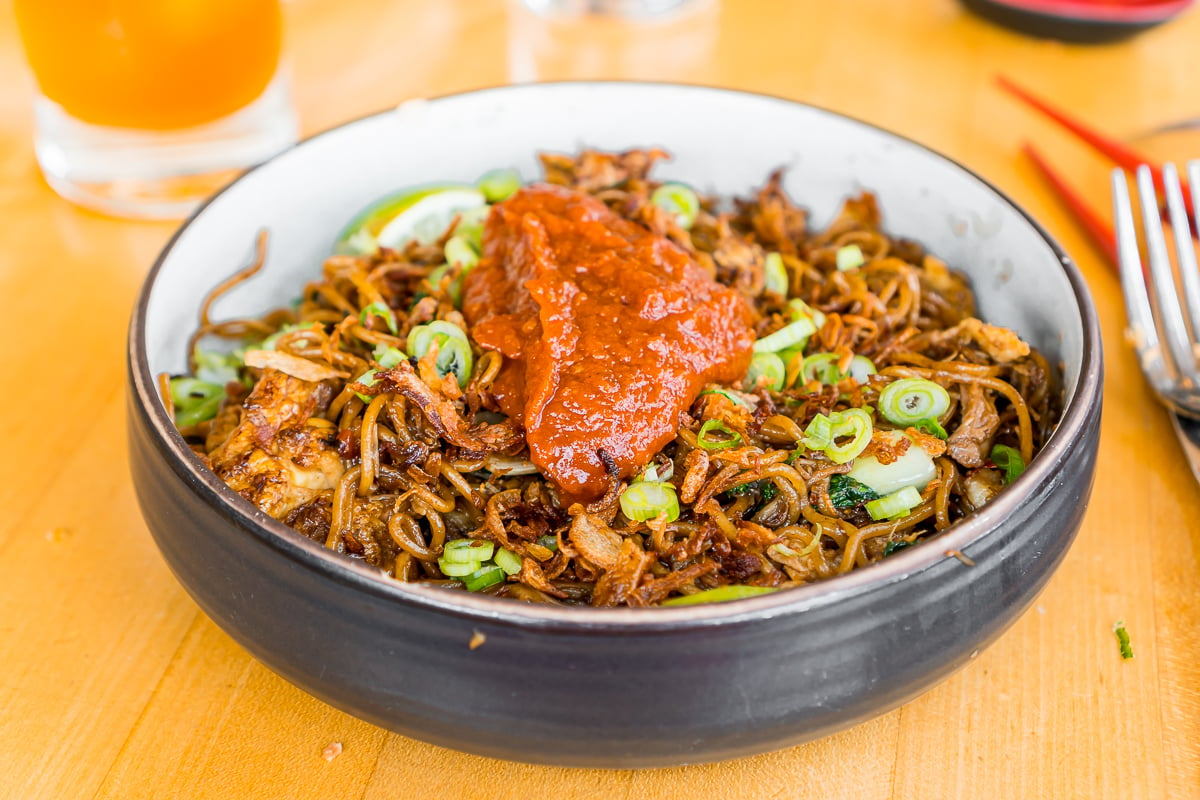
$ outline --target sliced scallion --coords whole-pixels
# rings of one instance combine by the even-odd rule
[[[461,272],[451,280],[445,291],[455,308],[461,308],[463,281]],[[432,270],[426,278],[432,290],[436,291],[441,285],[450,268],[450,263],[445,263]],[[422,297],[427,295],[423,293],[417,293]]]
[[[485,205],[463,211],[454,230],[454,235],[465,240],[478,253],[482,253],[482,241],[484,225],[490,210],[490,206]]]
[[[866,383],[870,375],[878,373],[874,364],[868,357],[857,355],[852,358],[847,371],[849,376],[854,378],[857,383],[861,385]]]
[[[777,252],[771,252],[766,255],[764,264],[765,290],[784,296],[787,295],[789,287],[789,277],[781,254]]]
[[[401,350],[381,343],[377,345],[373,353],[374,360],[378,363],[385,369],[390,369],[408,358]]]
[[[711,395],[719,395],[731,401],[748,409],[753,410],[755,406],[751,401],[729,390],[721,388],[714,388],[701,391],[700,396]]]
[[[836,463],[841,464],[851,461],[861,453],[870,441],[873,430],[873,424],[870,414],[862,408],[851,408],[834,414],[831,442],[823,449],[827,456]]]
[[[176,425],[181,428],[186,428],[215,417],[219,409],[220,402],[225,396],[224,386],[211,383],[190,377],[172,378],[170,384]]]
[[[558,545],[557,537],[552,535],[538,537],[537,543],[543,547],[552,551],[557,551]]]
[[[839,271],[849,271],[861,267],[865,262],[865,257],[861,249],[858,245],[851,244],[839,248],[836,254],[836,266]]]
[[[715,419],[710,419],[703,423],[697,434],[698,445],[703,449],[712,451],[732,448],[738,446],[742,440],[741,434],[731,429],[722,421]]]
[[[376,301],[368,305],[361,310],[359,314],[360,322],[365,326],[371,317],[378,317],[384,320],[392,335],[396,335],[398,331],[396,318],[392,309],[386,304],[380,301]]]
[[[798,346],[803,347],[807,340],[817,329],[812,319],[807,317],[803,317],[756,341],[753,346],[753,352],[758,353],[770,353]]]
[[[755,352],[753,356],[745,378],[743,382],[743,389],[752,390],[761,386],[771,391],[779,391],[783,389],[786,373],[786,366],[778,354],[769,352]]]
[[[441,344],[435,363],[439,374],[443,376],[453,373],[460,387],[465,387],[470,378],[473,367],[473,355],[469,345],[461,339],[453,338],[448,338]]]
[[[826,320],[826,315],[818,309],[813,308],[799,298],[794,298],[788,302],[789,314],[794,321],[799,319],[806,318],[812,321],[817,332],[823,327]]]
[[[496,551],[494,558],[495,563],[508,575],[515,575],[521,572],[522,566],[522,559],[516,552],[501,548]]]
[[[464,237],[456,235],[446,241],[443,252],[446,263],[459,268],[465,273],[474,268],[479,263],[479,254],[470,242]]]
[[[805,429],[801,444],[812,450],[823,451],[832,442],[834,427],[831,415],[819,414],[813,418]]]
[[[666,482],[642,482],[631,483],[620,495],[620,506],[623,514],[631,520],[640,521],[653,520],[665,513],[668,521],[675,521],[681,512],[675,486]]]
[[[836,385],[847,376],[836,366],[840,356],[833,353],[815,353],[805,357],[801,374],[805,382],[816,381],[824,385]]]
[[[924,433],[944,440],[948,438],[948,433],[940,424],[936,419],[930,418],[917,421],[910,426]]]
[[[690,229],[694,224],[700,209],[700,201],[695,192],[689,186],[679,183],[664,183],[653,192],[650,199],[653,204],[674,215],[675,221],[681,228]]]
[[[1112,630],[1118,641],[1120,655],[1123,660],[1128,660],[1134,658],[1134,653],[1132,649],[1130,637],[1123,621],[1119,620],[1114,623]]]
[[[417,326],[410,331],[406,344],[408,352],[418,359],[424,356],[428,351],[435,336],[440,337],[461,338],[465,343],[467,339],[465,332],[454,324],[440,320],[435,320],[426,324]]]
[[[478,182],[477,186],[489,203],[497,203],[507,199],[521,188],[521,180],[519,174],[514,169],[497,169],[485,173]]]
[[[1010,484],[1025,471],[1026,465],[1019,452],[1014,448],[1001,444],[997,444],[992,449],[990,456],[992,462],[998,467],[1004,470],[1006,484]]]
[[[475,572],[480,569],[482,565],[480,561],[458,562],[450,561],[443,557],[438,559],[438,566],[442,573],[448,577],[465,577]]]
[[[865,506],[868,513],[873,520],[895,519],[906,515],[921,502],[921,496],[919,491],[913,487],[909,486],[878,499],[867,502]]]
[[[486,565],[462,578],[464,586],[470,591],[478,591],[500,583],[505,580],[505,573],[502,568],[494,564]]]
[[[441,558],[451,563],[481,563],[491,558],[496,548],[494,543],[488,540],[464,538],[450,541],[445,544]]]
[[[672,598],[663,602],[662,606],[682,606],[733,601],[768,594],[779,590],[775,587],[770,587],[735,585],[728,585]]]
[[[239,380],[240,370],[243,365],[242,358],[233,353],[220,353],[212,351],[205,351],[197,348],[195,352],[195,360],[196,364],[195,377],[202,381],[220,386]]]
[[[879,398],[879,412],[891,423],[903,426],[914,425],[922,420],[931,419],[936,420],[949,409],[950,397],[946,390],[935,382],[920,378],[905,378],[893,382],[883,389]]]
[[[313,322],[307,323],[285,324],[277,331],[264,339],[253,349],[270,350],[275,350],[278,341],[285,335],[300,330],[316,330],[320,328],[319,323]],[[365,323],[366,311],[372,306],[369,306],[360,313],[360,320]],[[391,319],[394,323],[394,314]],[[371,305],[383,305],[377,303]]]
[[[407,340],[407,347],[410,354],[419,359],[426,355],[435,342],[438,346],[438,353],[435,364],[438,373],[443,377],[453,372],[461,388],[465,387],[469,381],[473,366],[473,355],[465,333],[459,327],[441,320],[436,320],[426,324],[418,326],[411,331]]]

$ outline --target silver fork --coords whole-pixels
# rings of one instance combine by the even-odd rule
[[[1180,299],[1164,233],[1158,201],[1149,167],[1142,165],[1135,171],[1148,265],[1149,289],[1143,267],[1126,175],[1120,168],[1112,172],[1114,216],[1120,272],[1128,322],[1128,336],[1136,352],[1145,378],[1165,405],[1173,412],[1172,420],[1196,476],[1200,481],[1200,273],[1178,172],[1172,163],[1163,167],[1163,183],[1183,294]],[[1187,164],[1188,182],[1194,192],[1200,192],[1200,159]],[[1193,216],[1200,221],[1200,194],[1192,194]]]

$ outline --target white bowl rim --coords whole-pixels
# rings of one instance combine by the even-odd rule
[[[959,162],[912,139],[842,113],[772,94],[690,84],[618,80],[588,80],[499,85],[423,98],[428,103],[515,91],[536,91],[539,86],[619,87],[634,86],[672,91],[729,94],[804,107],[819,114],[847,121],[919,148],[980,183],[1032,227],[1056,257],[1069,282],[1083,324],[1081,358],[1077,386],[1064,405],[1062,418],[1042,450],[1012,486],[983,508],[937,536],[937,546],[910,547],[871,566],[821,582],[731,602],[676,607],[602,608],[526,603],[453,589],[397,582],[378,569],[334,553],[255,508],[204,466],[175,428],[162,405],[143,344],[150,295],[163,264],[185,230],[211,205],[263,164],[254,166],[209,198],[181,224],[158,255],[143,284],[130,319],[128,367],[137,405],[171,458],[174,470],[210,499],[222,515],[253,533],[263,544],[295,562],[328,578],[398,604],[496,624],[551,631],[602,633],[677,631],[758,621],[822,608],[855,595],[877,590],[946,561],[988,535],[1025,501],[1036,485],[1051,481],[1060,464],[1100,408],[1102,379],[1102,350],[1098,317],[1085,280],[1070,257],[1032,216],[993,184]],[[306,137],[279,155],[323,137],[393,112],[389,109],[363,116]]]

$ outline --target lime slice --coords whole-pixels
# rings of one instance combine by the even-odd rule
[[[380,247],[401,248],[414,238],[423,244],[432,243],[443,234],[455,215],[486,205],[486,199],[480,191],[470,186],[461,184],[442,184],[409,188],[384,197],[359,212],[342,231],[335,244],[335,253],[358,255],[372,253]]]

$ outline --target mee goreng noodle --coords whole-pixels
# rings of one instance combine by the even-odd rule
[[[934,536],[999,495],[1037,453],[1059,418],[1057,374],[1017,333],[979,321],[968,280],[915,242],[885,234],[873,195],[850,197],[828,228],[811,230],[807,213],[785,194],[778,171],[751,197],[724,201],[650,176],[661,150],[542,156],[544,181],[521,187],[514,174],[492,173],[474,190],[422,190],[354,224],[295,304],[254,319],[212,322],[211,301],[261,268],[265,236],[256,262],[212,292],[190,344],[190,374],[159,380],[182,436],[217,475],[254,506],[331,550],[367,562],[398,581],[428,583],[532,602],[603,606],[655,606],[731,600],[819,581],[860,569]],[[410,211],[432,196],[445,207],[437,230]],[[214,338],[228,342],[223,352],[204,347]]]

